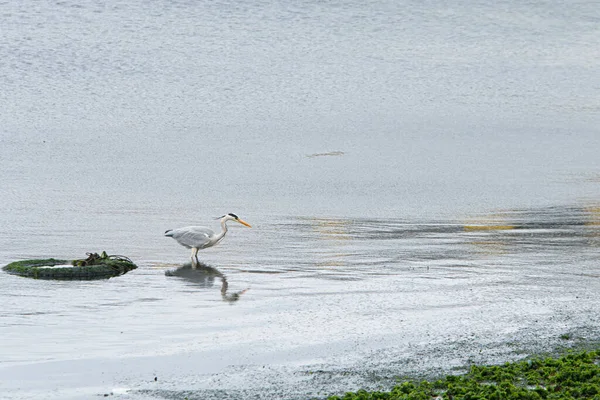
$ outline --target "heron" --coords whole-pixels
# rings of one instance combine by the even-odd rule
[[[180,245],[191,249],[191,259],[193,268],[197,268],[199,262],[197,256],[198,251],[210,247],[214,246],[222,240],[227,232],[228,228],[226,223],[229,221],[234,221],[251,228],[251,225],[241,219],[233,213],[229,213],[219,218],[221,226],[221,232],[217,234],[211,229],[203,226],[190,226],[166,231],[165,236],[174,238]]]

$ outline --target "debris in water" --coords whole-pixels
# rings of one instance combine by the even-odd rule
[[[308,155],[306,156],[309,158],[319,157],[330,156],[341,156],[345,154],[343,151],[331,151],[333,152],[320,153],[316,153]]]

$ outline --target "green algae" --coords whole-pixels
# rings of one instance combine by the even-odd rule
[[[17,275],[36,279],[75,280],[108,279],[107,278],[118,276],[137,268],[137,267],[132,261],[125,257],[119,256],[108,256],[104,251],[100,257],[95,253],[88,253],[88,258],[84,260],[67,260],[50,258],[48,259],[39,259],[23,260],[10,263],[2,268],[6,272]]]
[[[534,358],[527,360],[500,365],[480,366],[472,366],[465,375],[450,375],[435,381],[406,381],[398,384],[389,392],[369,392],[362,390],[341,396],[331,396],[328,400],[431,400],[435,399],[460,400],[560,400],[581,399],[600,400],[600,349],[566,354],[560,357]]]

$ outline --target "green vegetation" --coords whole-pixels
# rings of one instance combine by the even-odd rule
[[[39,267],[59,265],[68,264],[69,262],[65,260],[51,258],[49,259],[38,259],[17,261],[9,264],[2,268],[7,272],[23,276],[37,277],[37,272],[39,269]]]
[[[18,261],[8,264],[2,268],[7,272],[16,275],[38,279],[78,279],[82,280],[93,279],[104,279],[121,275],[138,267],[128,258],[121,256],[117,256],[107,255],[105,251],[101,255],[94,253],[89,253],[86,259],[71,261],[51,258],[49,259],[38,259]]]
[[[347,393],[341,397],[337,396],[329,397],[329,400],[432,400],[436,399],[455,400],[560,400],[582,399],[600,400],[600,350],[567,354],[559,358],[533,359],[496,366],[472,366],[467,374],[460,376],[450,375],[434,382],[424,381],[419,382],[409,381],[398,384],[389,392],[369,392],[362,390],[355,393]]]

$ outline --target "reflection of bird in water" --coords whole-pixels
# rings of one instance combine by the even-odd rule
[[[164,236],[172,237],[181,245],[192,249],[191,257],[192,263],[192,267],[196,268],[198,264],[197,254],[199,250],[214,246],[220,241],[222,240],[227,232],[226,221],[234,221],[242,224],[248,227],[252,227],[249,224],[242,220],[235,214],[230,213],[221,217],[220,220],[222,231],[218,234],[209,228],[201,226],[190,226],[166,231]]]
[[[221,278],[221,295],[223,300],[232,303],[239,300],[240,296],[245,293],[248,289],[228,294],[228,283],[225,275],[223,274],[215,268],[203,263],[198,263],[196,268],[192,267],[192,265],[188,263],[174,270],[166,271],[164,275],[179,277],[198,285],[204,288],[208,288],[213,286],[215,278]]]

